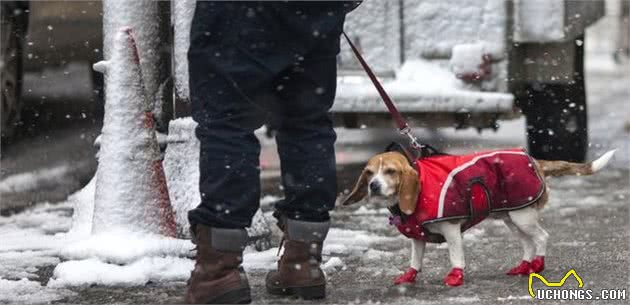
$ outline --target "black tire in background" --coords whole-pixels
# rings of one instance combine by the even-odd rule
[[[23,52],[24,34],[26,33],[27,21],[27,12],[28,4],[12,1],[2,2],[0,22],[0,60],[2,60],[2,65],[0,69],[0,111],[1,115],[0,132],[3,142],[9,140],[14,136],[20,120],[21,108],[22,69],[23,65]]]
[[[575,70],[574,81],[569,84],[529,84],[526,89],[526,97],[520,98],[519,105],[526,116],[528,145],[530,154],[536,159],[551,160],[562,160],[576,162],[581,162],[585,161],[588,145],[587,109],[584,73],[584,35],[576,38],[582,43],[575,43],[575,60],[574,64]]]

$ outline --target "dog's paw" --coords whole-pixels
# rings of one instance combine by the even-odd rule
[[[537,256],[532,260],[531,264],[531,268],[532,272],[538,273],[543,271],[545,266],[544,261],[544,256]]]
[[[519,265],[513,268],[506,273],[508,275],[529,275],[532,271],[530,262],[523,260]]]
[[[415,283],[415,279],[418,271],[413,268],[410,267],[405,273],[395,279],[394,282],[395,285],[398,285],[406,283]]]
[[[444,280],[444,283],[448,286],[454,287],[459,286],[463,284],[464,274],[463,269],[459,268],[453,268],[447,275]]]

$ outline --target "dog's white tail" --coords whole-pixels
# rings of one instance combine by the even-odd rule
[[[618,149],[614,149],[607,152],[597,159],[591,162],[591,169],[593,173],[594,173],[604,168],[613,156],[617,150]]]
[[[554,176],[577,175],[591,175],[605,167],[616,151],[616,149],[607,152],[597,159],[588,163],[578,163],[563,161],[558,161],[536,160],[541,166],[545,176]]]

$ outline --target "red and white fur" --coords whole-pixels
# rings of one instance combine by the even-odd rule
[[[403,154],[396,152],[388,152],[374,156],[369,160],[351,193],[344,201],[342,205],[348,205],[366,199],[381,199],[377,201],[390,206],[398,203],[401,207],[405,204],[415,206],[418,194],[422,191],[417,178],[418,173],[409,163]],[[537,202],[524,208],[506,212],[494,213],[490,217],[501,218],[513,233],[519,238],[523,251],[522,260],[518,265],[507,272],[508,275],[527,275],[533,272],[539,273],[545,268],[544,261],[549,233],[539,224],[540,212],[548,199],[548,188]],[[463,284],[465,264],[461,227],[465,220],[455,220],[427,224],[425,228],[432,232],[441,234],[448,244],[449,256],[452,268],[445,278],[444,283],[449,286],[458,286]],[[595,173],[604,167],[614,155],[615,150],[606,153],[594,161],[586,164],[561,161],[534,160],[536,170],[543,176],[588,175]],[[422,262],[425,251],[426,241],[410,239],[411,249],[410,267],[405,273],[395,279],[395,284],[410,283],[415,282],[416,275],[422,268]]]

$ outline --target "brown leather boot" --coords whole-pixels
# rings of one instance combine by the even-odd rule
[[[197,250],[195,267],[188,282],[187,289],[184,302],[190,304],[242,304],[251,302],[250,288],[245,272],[241,266],[243,251],[247,241],[247,232],[243,229],[229,229],[213,228],[197,224],[193,234],[193,242],[197,245]]]
[[[278,270],[269,272],[266,278],[266,286],[268,293],[276,295],[288,295],[297,296],[304,299],[320,299],[325,297],[326,280],[323,272],[320,267],[322,259],[322,244],[328,232],[330,222],[307,222],[288,219],[285,219],[279,224],[284,233],[283,242],[284,248],[284,252],[278,263]]]

